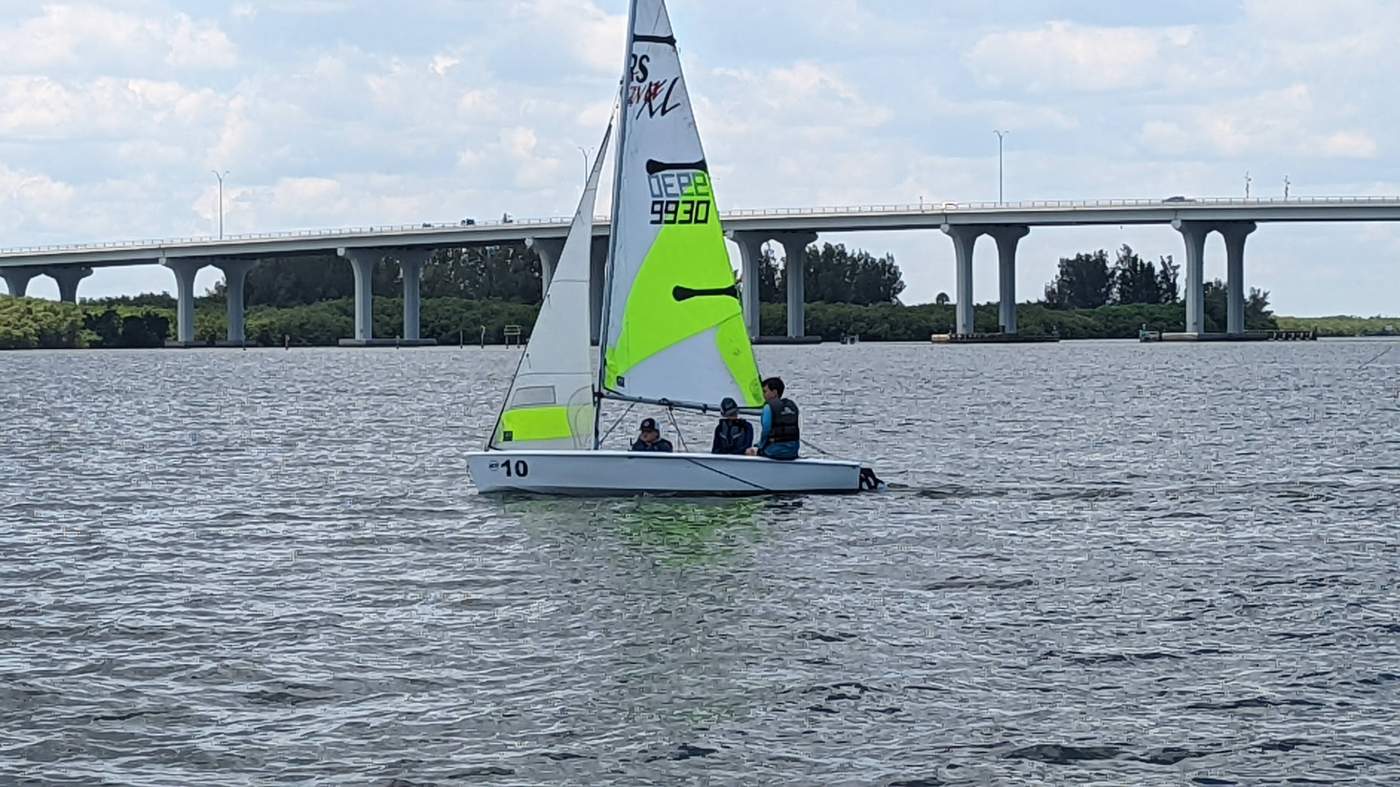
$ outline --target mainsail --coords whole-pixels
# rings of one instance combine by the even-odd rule
[[[595,408],[590,344],[589,285],[594,206],[597,188],[612,128],[610,122],[573,219],[555,271],[488,447],[495,450],[588,449],[594,448]]]
[[[602,390],[624,398],[713,407],[729,396],[744,406],[755,407],[762,403],[758,369],[743,319],[736,279],[730,262],[714,197],[713,184],[697,130],[664,0],[633,0],[631,13],[618,145],[601,376]]]

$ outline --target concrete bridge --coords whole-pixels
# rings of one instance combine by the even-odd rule
[[[1246,239],[1261,223],[1400,221],[1400,197],[1331,197],[1282,199],[1195,199],[944,203],[731,211],[721,214],[727,237],[740,248],[743,282],[757,282],[762,244],[771,240],[783,244],[788,259],[797,260],[819,233],[939,229],[953,241],[956,270],[956,333],[973,333],[972,259],[976,241],[986,234],[998,247],[1001,326],[1005,333],[1016,333],[1015,275],[1017,243],[1035,227],[1144,224],[1170,225],[1181,233],[1185,247],[1186,333],[1204,333],[1204,243],[1210,232],[1221,232],[1227,248],[1228,333],[1244,332],[1244,252]],[[402,268],[405,342],[419,338],[419,285],[422,267],[434,249],[524,243],[540,253],[546,287],[568,231],[568,217],[495,222],[380,226],[233,235],[220,239],[198,237],[0,249],[0,275],[12,295],[23,295],[31,278],[46,274],[57,281],[62,300],[75,301],[79,282],[95,267],[163,264],[173,271],[177,283],[179,343],[194,343],[194,278],[199,269],[212,265],[225,273],[228,296],[228,342],[244,342],[244,280],[255,261],[265,258],[334,253],[348,260],[355,277],[355,337],[346,343],[372,343],[372,267],[384,259],[394,259]],[[593,333],[596,338],[602,299],[601,282],[608,230],[607,218],[596,217],[594,229]],[[800,266],[787,275],[788,336],[804,335],[804,280]],[[743,287],[744,313],[752,335],[758,332],[757,287]]]

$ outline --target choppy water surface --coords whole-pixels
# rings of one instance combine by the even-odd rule
[[[759,349],[763,369],[785,376],[816,445],[865,457],[897,489],[874,495],[721,501],[493,501],[472,491],[460,452],[482,443],[518,354],[500,349],[8,353],[0,363],[0,783],[185,785],[292,784],[1219,784],[1400,782],[1400,347],[1369,341],[1318,343],[1194,346],[1089,343],[1012,347],[875,346]],[[691,442],[708,444],[707,426],[691,421]],[[638,410],[614,434],[629,439]]]

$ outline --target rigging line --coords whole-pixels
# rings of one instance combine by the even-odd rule
[[[1392,344],[1388,347],[1359,366],[1358,370],[1367,366],[1390,352],[1396,346]]]
[[[629,405],[627,409],[618,417],[607,431],[598,441],[598,446],[601,446],[602,442],[606,440],[623,420],[630,414],[635,404],[635,403]]]
[[[610,211],[608,249],[603,268],[603,300],[601,306],[598,351],[598,373],[596,389],[600,394],[607,390],[607,345],[610,328],[609,314],[612,308],[612,280],[619,243],[622,209],[621,200],[628,126],[628,92],[632,77],[632,61],[636,26],[637,0],[632,0],[628,4],[626,41],[616,103],[618,127],[614,151],[613,185]],[[604,438],[599,436],[599,409],[595,413],[594,429],[595,449],[599,448]]]
[[[603,292],[603,300],[601,305],[597,355],[599,368],[595,390],[595,405],[593,429],[595,451],[600,448],[604,437],[600,435],[601,395],[606,377],[606,347],[609,322],[608,318],[611,302],[611,269],[616,247],[621,182],[622,146],[625,136],[626,112],[625,95],[631,77],[630,52],[624,58],[624,72],[613,107],[613,112],[595,168],[602,162],[606,149],[606,144],[612,135],[613,121],[617,123],[617,137],[614,147],[614,165],[612,195],[610,206],[608,249],[604,260],[601,285]],[[590,280],[593,275],[592,258],[592,234],[591,229],[589,234]],[[629,26],[635,9],[629,4]]]
[[[835,457],[835,455],[825,450],[803,438],[799,438],[802,445],[812,449],[825,456],[831,457]]]
[[[774,490],[731,474],[686,456],[686,461],[721,475],[732,480],[742,483],[764,492],[772,493]]]
[[[676,420],[674,410],[673,408],[668,407],[667,410],[669,418],[676,433],[681,447],[681,451],[685,453],[688,449],[686,447],[683,433]]]

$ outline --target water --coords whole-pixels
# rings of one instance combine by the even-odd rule
[[[501,349],[32,352],[0,354],[0,783],[173,785],[282,784],[1134,784],[1395,783],[1400,780],[1400,347],[1367,340],[1317,343],[1189,346],[1105,342],[1013,347],[904,345],[759,349],[763,369],[785,376],[814,444],[863,456],[897,489],[874,495],[728,501],[491,501],[472,492],[459,452],[482,443],[517,355]],[[612,439],[625,442],[642,412],[631,413]],[[704,423],[691,422],[691,443],[708,444]]]

